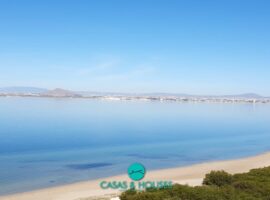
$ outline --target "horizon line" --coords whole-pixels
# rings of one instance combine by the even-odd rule
[[[214,96],[212,97],[219,96],[234,96],[249,95],[253,95],[255,96],[269,98],[270,96],[266,95],[262,95],[258,93],[254,92],[243,92],[226,94],[219,94],[221,95],[215,94],[198,94],[182,92],[160,92],[155,91],[149,92],[123,92],[109,91],[105,91],[87,90],[88,89],[82,90],[76,90],[68,89],[60,87],[49,88],[45,87],[26,86],[25,86],[3,86],[5,87],[0,87],[0,91],[1,93],[1,89],[30,89],[45,90],[49,91],[58,90],[63,90],[73,92],[84,92],[101,93],[128,94],[160,94],[179,95],[198,96]]]

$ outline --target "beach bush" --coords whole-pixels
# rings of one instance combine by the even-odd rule
[[[215,185],[221,187],[219,186],[230,185],[232,182],[232,177],[234,177],[230,174],[224,171],[211,171],[208,175],[207,173],[203,181],[204,186],[205,185]]]
[[[153,189],[145,191],[137,191],[133,190],[122,193],[120,197],[121,200],[270,200],[270,167],[266,167],[259,169],[254,169],[247,173],[244,173],[232,175],[224,171],[213,171],[206,175],[203,181],[203,185],[199,186],[193,187],[186,185],[175,184],[172,188],[157,189]]]

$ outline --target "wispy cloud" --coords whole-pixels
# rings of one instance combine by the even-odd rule
[[[121,59],[118,57],[114,57],[110,56],[109,58],[105,58],[96,62],[91,63],[84,67],[77,67],[73,74],[73,75],[78,76],[82,78],[85,78],[98,81],[111,81],[116,80],[114,81],[129,80],[136,79],[138,80],[146,78],[152,76],[156,71],[155,62],[153,61],[137,61],[133,62],[132,59]]]
[[[118,68],[121,64],[121,60],[114,58],[109,58],[111,59],[106,59],[102,61],[94,62],[90,64],[88,64],[88,66],[83,67],[79,67],[75,70],[74,74],[81,76],[92,76],[104,73],[109,73],[107,72],[112,71]]]

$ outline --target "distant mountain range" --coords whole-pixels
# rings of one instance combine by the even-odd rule
[[[43,96],[62,97],[71,97],[98,96],[125,96],[130,97],[134,96],[139,97],[149,96],[154,97],[177,97],[198,98],[247,98],[257,99],[268,98],[270,97],[266,97],[253,93],[248,93],[233,95],[196,95],[177,93],[122,93],[106,92],[102,92],[80,91],[72,91],[59,88],[58,88],[51,90],[43,88],[31,87],[2,87],[4,88],[0,88],[0,94],[22,95],[29,94],[34,94]]]
[[[46,89],[34,87],[2,87],[4,88],[0,88],[0,93],[37,93],[35,94],[42,93],[49,91]]]

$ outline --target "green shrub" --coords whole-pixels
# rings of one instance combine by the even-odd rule
[[[155,189],[151,189],[146,191],[137,192],[139,191],[127,191],[121,194],[120,199],[123,200],[270,200],[270,167],[259,169],[250,170],[252,171],[246,173],[231,175],[224,171],[213,171],[206,175],[203,182],[204,185],[200,186],[192,187],[185,185],[174,184],[172,188]]]
[[[219,187],[227,185],[230,185],[232,182],[232,175],[231,175],[228,173],[224,171],[211,171],[208,175],[207,173],[203,181],[204,186],[205,185],[214,185]]]

